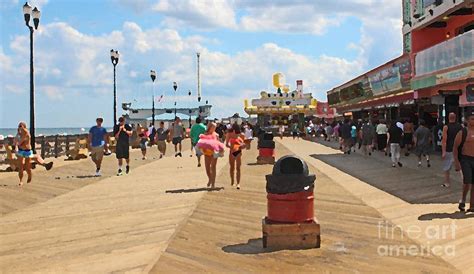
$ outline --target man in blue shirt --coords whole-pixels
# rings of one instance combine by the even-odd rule
[[[101,176],[100,171],[102,161],[105,149],[107,151],[107,133],[106,129],[102,127],[103,119],[99,117],[96,120],[97,125],[92,127],[89,131],[88,141],[89,145],[89,150],[91,153],[91,157],[93,161],[96,165],[96,172],[95,176]]]

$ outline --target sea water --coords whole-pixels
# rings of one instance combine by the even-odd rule
[[[88,133],[90,128],[91,127],[85,127],[81,128],[36,128],[36,136],[45,136],[64,135],[68,135],[81,134]],[[15,136],[17,132],[17,128],[0,128],[0,135],[3,135],[4,137],[11,136]],[[106,128],[109,133],[112,129],[110,128]]]

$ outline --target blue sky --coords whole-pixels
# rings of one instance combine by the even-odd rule
[[[179,106],[196,106],[196,51],[201,52],[202,96],[213,105],[213,117],[229,116],[236,112],[243,114],[243,99],[257,97],[260,91],[271,87],[271,74],[282,71],[288,83],[294,89],[296,79],[304,80],[305,91],[324,101],[327,90],[401,54],[401,1],[385,0],[278,0],[270,1],[228,0],[38,0],[29,3],[43,11],[39,29],[35,35],[36,127],[80,127],[92,124],[96,116],[103,116],[108,126],[112,117],[113,69],[109,54],[110,48],[119,49],[121,56],[117,69],[117,87],[119,102],[132,102],[134,106],[147,107],[151,104],[152,85],[149,76],[150,68],[159,72],[155,87],[155,95],[165,95],[164,106],[170,106],[175,99],[172,88],[173,80],[180,84],[176,96]],[[0,107],[0,127],[14,127],[20,119],[29,122],[29,42],[28,31],[24,24],[22,9],[23,2],[16,0],[0,0]],[[193,96],[187,96],[188,90],[192,90]]]

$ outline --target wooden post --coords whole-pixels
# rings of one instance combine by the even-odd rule
[[[44,160],[45,156],[45,136],[42,136],[41,141],[41,156]]]
[[[59,150],[59,139],[57,134],[55,137],[54,150],[55,158],[58,158]]]
[[[65,144],[66,142],[65,147],[65,149],[66,155],[69,150],[69,137],[70,136],[66,135],[66,139]]]

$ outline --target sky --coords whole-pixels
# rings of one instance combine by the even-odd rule
[[[296,87],[296,80],[303,79],[305,92],[311,92],[317,100],[325,101],[328,90],[402,54],[401,1],[389,0],[202,0],[34,0],[29,3],[41,10],[40,24],[34,35],[36,127],[81,127],[93,124],[96,117],[102,116],[109,127],[113,116],[113,66],[110,59],[110,49],[116,49],[121,53],[117,68],[117,89],[118,103],[131,102],[133,107],[151,107],[153,91],[165,99],[156,106],[171,107],[176,99],[178,107],[197,107],[197,70],[196,51],[201,53],[202,102],[213,104],[212,117],[227,117],[237,113],[244,117],[243,100],[256,98],[262,90],[272,91],[272,73],[282,72],[291,89]],[[0,128],[15,127],[19,120],[29,122],[29,33],[23,18],[22,7],[24,2],[17,0],[0,0]],[[157,71],[157,78],[153,86],[149,73],[151,69]],[[173,89],[173,81],[178,83],[177,93]],[[124,113],[119,107],[118,114]]]

